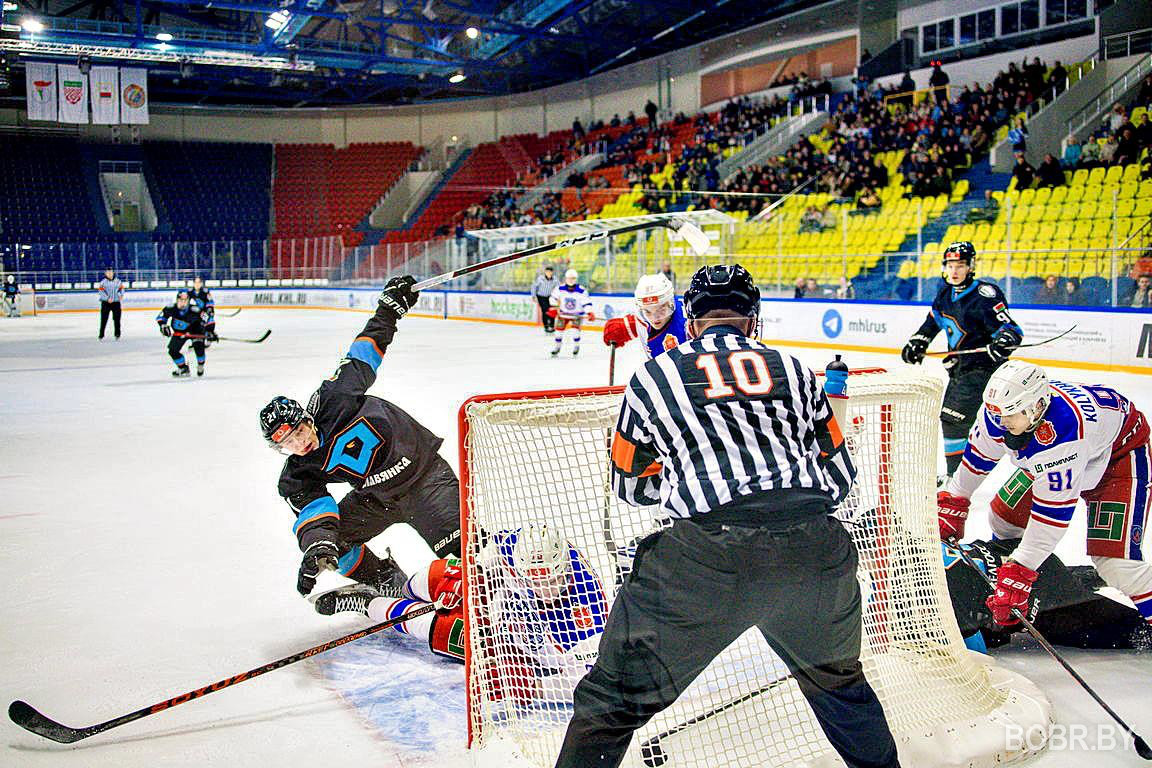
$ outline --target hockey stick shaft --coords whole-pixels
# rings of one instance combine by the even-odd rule
[[[1152,749],[1094,690],[1061,655],[1020,610],[1013,608],[1011,613],[1051,657],[1057,661],[1080,686],[1121,728],[1133,738],[1137,753],[1145,760],[1152,760]],[[945,542],[960,554],[961,559],[980,576],[994,593],[996,589],[996,583],[989,574],[979,568],[968,553],[961,546],[954,536]]]
[[[766,207],[751,219],[753,221],[764,221],[770,213],[782,204],[787,200],[800,192],[812,183],[818,177],[814,176],[808,179],[797,186]]]
[[[157,713],[237,684],[390,628],[401,623],[436,610],[437,604],[426,604],[403,615],[344,636],[202,687],[184,693],[99,724],[80,728],[69,727],[52,720],[21,700],[13,701],[8,708],[9,717],[14,723],[31,732],[59,743],[72,743]]]
[[[229,341],[254,344],[261,343],[267,339],[272,332],[268,328],[262,335],[254,339],[249,339],[219,336],[214,340],[218,341]],[[173,336],[180,338],[186,338],[196,340],[202,340],[208,338],[204,334],[196,334],[174,333]]]
[[[242,311],[243,307],[241,307],[230,313],[223,313],[219,316],[224,317],[234,317],[238,315]]]
[[[974,354],[987,353],[989,347],[983,346],[977,348],[965,350],[953,351],[938,351],[926,352],[924,356],[938,357],[968,355]],[[1075,324],[1063,332],[1055,336],[1041,341],[1028,344],[1023,344],[1006,347],[1005,350],[1016,350],[1040,346],[1053,342],[1071,333],[1078,326]]]
[[[412,287],[413,291],[422,291],[460,277],[531,256],[602,240],[632,232],[663,227],[681,232],[697,252],[702,255],[699,248],[700,238],[707,240],[707,236],[694,224],[684,219],[660,219],[609,229],[595,231],[500,256],[473,264],[420,281]]]

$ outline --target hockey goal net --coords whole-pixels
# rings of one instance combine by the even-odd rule
[[[843,429],[859,473],[855,488],[836,514],[850,529],[860,551],[859,581],[864,605],[862,661],[899,743],[903,764],[917,766],[998,765],[1028,756],[1006,738],[1009,727],[1023,729],[1033,746],[1044,741],[1050,714],[1047,699],[1029,682],[966,650],[950,607],[937,532],[934,476],[942,385],[936,378],[903,373],[873,372],[851,376]],[[662,526],[657,508],[631,508],[609,492],[607,443],[619,411],[622,388],[488,395],[471,399],[461,407],[462,530],[467,589],[466,656],[470,745],[474,748],[511,750],[526,765],[552,766],[570,718],[572,689],[582,673],[535,672],[525,663],[524,638],[562,627],[544,606],[512,615],[484,571],[494,558],[492,538],[501,532],[546,526],[563,533],[611,599],[629,569],[636,540]],[[793,678],[754,628],[728,647],[674,704],[636,733],[623,764],[634,766],[807,766],[840,765]],[[587,645],[574,644],[577,666],[588,658]]]

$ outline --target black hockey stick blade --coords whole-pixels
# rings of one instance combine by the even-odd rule
[[[94,734],[85,732],[88,729],[78,729],[63,725],[50,719],[25,702],[17,699],[11,703],[8,709],[9,718],[15,723],[26,730],[53,741],[64,744],[73,743]]]
[[[221,341],[229,341],[256,344],[261,343],[267,339],[271,334],[271,330],[267,329],[264,333],[257,338],[253,339],[249,339],[229,337],[222,336],[217,338]]]

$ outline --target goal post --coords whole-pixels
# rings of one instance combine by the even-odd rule
[[[994,766],[1029,757],[1048,731],[1051,707],[1035,685],[966,649],[950,606],[936,527],[935,475],[942,382],[921,373],[871,371],[850,376],[846,416],[841,426],[858,471],[857,482],[835,514],[851,531],[860,553],[859,580],[863,609],[862,665],[881,701],[906,766]],[[468,400],[460,409],[462,544],[466,589],[466,657],[469,737],[472,748],[511,747],[526,765],[552,766],[571,715],[571,694],[583,670],[527,674],[512,641],[549,617],[521,612],[510,617],[485,571],[491,561],[491,538],[501,532],[542,525],[561,532],[611,599],[630,570],[636,541],[665,525],[658,508],[633,508],[616,499],[610,488],[608,442],[619,411],[623,387],[485,395]],[[636,732],[624,765],[725,767],[839,765],[789,670],[753,627],[720,654],[675,703]],[[1009,725],[1031,735],[1023,744],[1006,739]]]

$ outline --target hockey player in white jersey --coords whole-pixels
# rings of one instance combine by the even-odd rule
[[[564,282],[553,291],[550,300],[551,306],[555,313],[554,339],[555,345],[550,354],[555,357],[560,353],[566,329],[570,326],[574,328],[573,347],[573,357],[579,354],[582,324],[585,318],[590,322],[595,319],[588,289],[579,284],[579,274],[573,269],[568,269],[564,276]]]
[[[485,611],[504,632],[487,640],[493,656],[486,687],[491,697],[525,705],[547,691],[548,701],[565,700],[598,657],[597,649],[608,611],[608,598],[600,581],[578,550],[552,526],[530,526],[495,534],[476,559],[474,574],[484,585],[473,594],[481,594],[491,607]],[[326,614],[344,611],[360,612],[377,623],[403,615],[419,605],[443,599],[443,609],[396,626],[398,632],[427,638],[433,654],[464,660],[464,614],[461,564],[457,558],[440,559],[410,577],[399,596],[386,596],[370,586],[358,584],[327,592],[315,600],[316,611]]]
[[[603,340],[606,345],[622,346],[632,339],[643,334],[648,357],[652,358],[683,343],[687,339],[686,320],[682,303],[676,298],[673,285],[664,274],[643,275],[639,280],[634,293],[637,313],[609,319],[604,323]]]
[[[1152,622],[1152,565],[1144,560],[1142,544],[1152,506],[1152,460],[1147,419],[1129,399],[1109,387],[1050,381],[1042,368],[1019,361],[1008,361],[991,376],[960,466],[938,497],[940,536],[945,540],[962,538],[972,494],[1004,455],[1025,474],[1014,476],[992,507],[990,522],[996,538],[1022,538],[1008,560],[998,569],[996,593],[987,600],[995,622],[1006,627],[1016,623],[1012,609],[1027,613],[1030,594],[1040,564],[1052,553],[1069,526],[1080,497],[1087,503],[1088,524],[1086,549],[1102,579],[1130,597],[1146,621]]]

